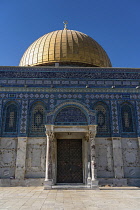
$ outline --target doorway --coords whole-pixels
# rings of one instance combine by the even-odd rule
[[[57,142],[57,183],[83,183],[83,173],[82,154],[82,139],[58,139]]]

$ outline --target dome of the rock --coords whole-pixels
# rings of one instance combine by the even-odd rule
[[[19,66],[51,66],[57,63],[62,66],[76,66],[107,67],[111,67],[111,63],[109,58],[107,54],[103,48],[93,39],[87,35],[83,33],[73,30],[63,29],[65,30],[59,30],[46,34],[38,39],[30,45],[23,55],[20,62]]]

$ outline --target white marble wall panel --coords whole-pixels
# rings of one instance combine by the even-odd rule
[[[44,178],[45,176],[45,170],[46,148],[46,137],[37,137],[39,138],[33,137],[35,138],[28,138],[27,150],[26,155],[26,170],[25,177],[28,178]]]
[[[8,138],[1,138],[0,141],[0,178],[14,178],[15,174],[16,161],[17,145],[17,138],[12,138],[6,137]]]
[[[114,169],[114,177],[118,179],[120,179],[124,178],[124,171],[123,164],[122,149],[121,138],[119,137],[112,137],[112,141],[113,153]]]
[[[124,170],[124,174],[125,178],[140,178],[140,153],[139,148],[138,141],[137,137],[136,139],[132,138],[123,138],[122,141],[122,150],[123,158]]]
[[[107,178],[114,177],[113,160],[112,142],[110,139],[111,138],[97,138],[95,139],[96,145],[96,156],[97,172],[97,177],[100,178]]]

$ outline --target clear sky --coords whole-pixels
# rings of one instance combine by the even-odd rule
[[[109,56],[114,67],[129,67],[140,68],[140,0],[73,0],[69,1],[65,0],[0,0],[0,66],[18,66],[21,57],[30,44],[43,35],[52,31],[63,29],[63,21],[66,20],[69,22],[68,27],[70,29],[80,31],[90,36],[98,42],[106,51]]]

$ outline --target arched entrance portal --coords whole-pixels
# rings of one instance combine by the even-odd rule
[[[82,183],[84,182],[83,177],[83,167],[84,169],[83,162],[83,139],[83,135],[80,135],[76,132],[70,132],[66,133],[66,131],[64,134],[60,133],[56,135],[57,137],[57,183]],[[62,108],[57,114],[54,123],[56,125],[66,126],[71,125],[69,126],[80,125],[86,125],[88,124],[86,115],[81,110],[79,107],[73,106],[69,106]]]
[[[52,112],[47,114],[47,121],[50,123],[46,127],[47,144],[46,157],[46,170],[45,185],[44,189],[52,188],[52,186],[58,183],[82,183],[89,187],[97,187],[98,182],[95,180],[96,176],[95,161],[95,142],[94,138],[96,134],[96,126],[95,113],[94,111],[90,111],[84,107],[76,103],[71,104],[63,104],[58,107]]]

